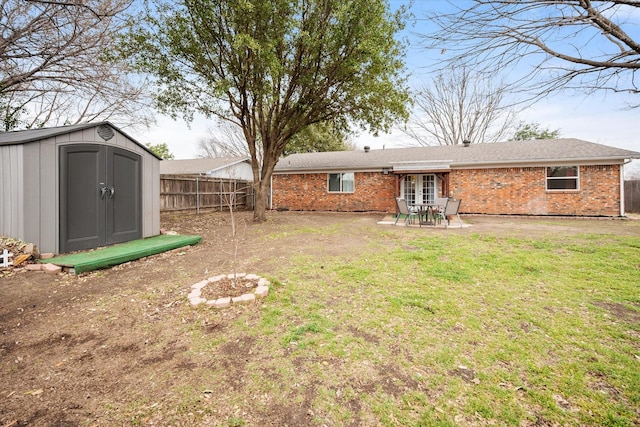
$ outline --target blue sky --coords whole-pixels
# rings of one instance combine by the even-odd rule
[[[540,101],[520,113],[518,119],[527,122],[539,122],[543,128],[560,129],[560,137],[571,137],[631,150],[640,151],[640,107],[633,110],[625,109],[625,98],[612,92],[604,92],[588,95],[580,93],[567,92],[555,94]],[[166,142],[177,159],[195,158],[198,151],[198,142],[209,134],[208,130],[212,122],[198,116],[189,127],[181,120],[175,121],[167,117],[158,116],[158,125],[147,131],[142,131],[133,135],[142,143],[155,143]],[[409,48],[406,62],[411,75],[411,85],[418,84],[429,78],[428,66],[434,64],[434,58],[420,46],[412,32],[421,33],[427,32],[430,28],[428,21],[420,20],[413,26],[407,27],[407,35],[412,42]],[[359,148],[368,145],[373,149],[398,147],[407,145],[411,140],[398,131],[376,137],[368,134],[361,134],[353,139]],[[446,0],[418,0],[413,3],[412,10],[417,19],[423,17],[423,8],[448,11],[450,6]],[[392,8],[404,2],[399,0],[391,0]],[[640,167],[635,163],[633,168]]]

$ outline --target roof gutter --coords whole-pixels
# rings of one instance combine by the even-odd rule
[[[294,174],[307,173],[311,174],[316,173],[321,173],[344,172],[346,171],[351,172],[381,172],[385,169],[390,169],[389,165],[384,166],[379,166],[367,168],[339,167],[328,167],[319,169],[315,166],[313,169],[297,168],[274,170],[273,174],[277,175],[288,174]]]
[[[595,165],[618,164],[622,164],[628,159],[619,157],[601,157],[597,158],[586,158],[564,159],[544,159],[522,160],[498,161],[470,162],[462,163],[452,163],[450,168],[455,169],[489,168],[510,167],[518,166],[529,167],[537,166],[560,165]]]
[[[384,165],[376,166],[354,168],[349,166],[315,166],[311,168],[300,167],[276,169],[273,174],[327,173],[345,171],[354,172],[380,172],[384,169],[392,168],[393,172],[413,172],[418,173],[426,171],[447,171],[453,169],[464,169],[518,167],[538,167],[554,165],[594,165],[623,164],[628,158],[614,156],[609,157],[563,159],[544,159],[492,161],[457,162],[449,160],[436,160],[420,162],[389,162]]]

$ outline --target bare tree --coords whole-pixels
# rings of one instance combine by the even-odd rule
[[[293,136],[283,153],[285,156],[294,153],[354,150],[356,145],[348,140],[348,134],[335,129],[330,122],[322,122],[309,125]],[[209,136],[200,140],[198,157],[204,158],[227,157],[249,157],[250,153],[241,128],[228,121],[218,119],[216,128],[209,129]],[[259,157],[262,157],[262,145],[258,143]]]
[[[414,109],[406,125],[401,130],[421,145],[451,145],[460,144],[465,140],[476,142],[495,142],[507,138],[511,131],[516,114],[515,110],[506,102],[507,92],[506,86],[494,83],[493,77],[473,72],[470,68],[463,66],[458,67],[452,66],[439,72],[430,84],[421,87],[413,93]]]
[[[231,258],[232,275],[231,286],[235,289],[238,284],[238,269],[239,249],[241,240],[245,236],[247,228],[247,224],[244,217],[236,215],[236,209],[238,200],[237,195],[240,190],[246,191],[248,185],[245,181],[240,181],[247,187],[243,188],[237,188],[238,181],[239,182],[233,171],[230,171],[229,181],[223,185],[233,186],[221,192],[220,197],[229,210],[230,224],[231,228],[230,233],[230,250],[228,253]]]
[[[426,17],[429,22],[437,25],[438,29],[423,36],[429,48],[435,49],[447,60],[513,73],[518,65],[524,65],[526,71],[514,79],[513,86],[533,94],[533,99],[543,97],[556,90],[571,89],[589,92],[605,90],[635,95],[640,93],[636,76],[640,66],[640,42],[637,31],[640,2],[635,0],[474,0],[470,2],[450,1],[450,13],[429,12]],[[640,102],[629,100],[630,107],[640,107]]]
[[[209,136],[200,140],[198,148],[199,148],[198,157],[203,158],[230,157],[249,157],[250,155],[248,147],[241,128],[231,122],[223,120],[216,120],[216,127],[208,129]],[[259,143],[257,148],[260,149]],[[261,153],[259,157],[263,157]]]
[[[124,63],[116,60],[115,52],[120,34],[128,27],[125,15],[133,0],[89,0],[81,2],[47,1],[0,0],[0,94],[5,128],[12,124],[27,128],[46,125],[71,124],[83,121],[112,120],[124,126],[132,124],[148,124],[152,116],[145,99],[145,80],[131,74]]]
[[[624,174],[624,179],[627,180],[640,180],[640,160],[633,160],[632,162],[627,165],[625,165]]]

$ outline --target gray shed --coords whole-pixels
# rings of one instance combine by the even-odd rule
[[[38,245],[41,252],[61,253],[84,249],[90,249],[160,234],[159,189],[159,157],[109,122],[100,122],[58,127],[0,133],[0,235],[5,235]]]

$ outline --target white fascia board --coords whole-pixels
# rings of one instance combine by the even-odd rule
[[[429,161],[417,162],[413,161],[401,162],[393,162],[389,164],[393,166],[392,167],[394,172],[425,170],[433,171],[438,170],[450,170],[452,161],[448,160],[444,161]]]
[[[218,171],[228,168],[235,165],[241,164],[246,162],[250,167],[251,163],[251,162],[249,158],[241,158],[243,159],[236,160],[232,162],[230,162],[216,168],[211,169],[205,172],[205,174],[211,174]]]

